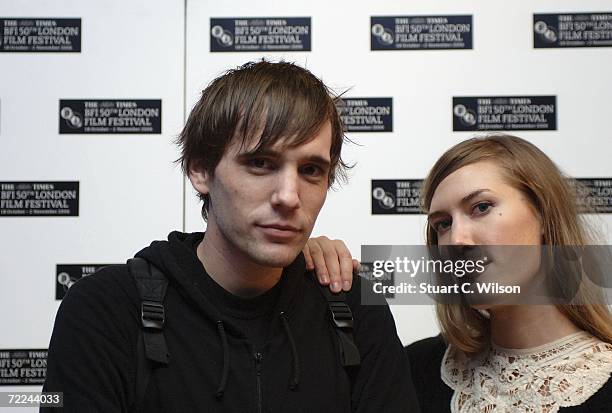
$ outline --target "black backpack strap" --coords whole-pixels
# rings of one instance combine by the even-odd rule
[[[136,393],[136,404],[138,412],[144,398],[145,393],[153,368],[167,365],[170,357],[163,331],[165,320],[165,310],[163,304],[168,285],[168,281],[164,274],[151,264],[142,258],[134,258],[127,261],[129,271],[134,280],[141,299],[141,317],[142,333],[139,337],[137,348]]]
[[[135,412],[143,412],[143,402],[144,404],[146,390],[152,373],[152,363],[146,358],[144,344],[143,335],[139,333],[139,337],[137,347],[137,360],[135,384]]]
[[[336,293],[332,293],[328,288],[317,283],[321,292],[327,301],[331,316],[331,319],[337,334],[340,353],[341,364],[345,367],[359,366],[361,362],[359,351],[354,341],[353,332],[353,318],[351,310],[346,301],[346,296],[344,292]]]

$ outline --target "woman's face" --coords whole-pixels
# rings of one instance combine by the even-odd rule
[[[485,246],[479,249],[486,258],[485,271],[475,278],[476,282],[497,282],[503,285],[526,285],[533,279],[540,266],[540,248],[506,247],[500,246],[540,246],[542,238],[542,229],[540,218],[527,198],[523,193],[505,181],[501,168],[492,161],[482,161],[462,167],[445,178],[434,191],[427,221],[437,234],[438,244],[442,246],[464,247]]]
[[[506,182],[499,167],[491,161],[482,161],[462,167],[445,178],[436,189],[432,199],[428,221],[430,226],[436,231],[439,245],[540,245],[542,234],[540,218],[527,198],[523,193]]]

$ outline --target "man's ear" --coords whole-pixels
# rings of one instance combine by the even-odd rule
[[[198,193],[203,194],[208,194],[210,189],[210,174],[203,169],[194,166],[189,169],[188,177],[193,187]]]

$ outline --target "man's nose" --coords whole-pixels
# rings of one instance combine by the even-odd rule
[[[298,171],[288,168],[286,169],[281,169],[278,174],[274,192],[273,191],[271,202],[275,207],[287,209],[294,209],[298,208],[300,204],[299,189],[299,176]]]

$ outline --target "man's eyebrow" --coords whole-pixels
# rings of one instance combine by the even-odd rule
[[[236,157],[239,160],[247,160],[252,158],[262,156],[260,157],[278,158],[282,156],[282,151],[279,151],[267,148],[259,148],[259,149],[250,151],[246,151],[238,154]],[[305,161],[314,163],[324,168],[331,168],[331,159],[318,155],[314,154],[308,156],[303,159]]]
[[[312,155],[305,158],[308,161],[316,164],[324,168],[328,168],[331,167],[331,162],[329,158],[327,158],[317,155]]]
[[[266,157],[275,158],[280,156],[281,154],[280,152],[267,148],[259,148],[257,149],[248,151],[240,152],[235,156],[239,159],[246,159],[259,156]]]
[[[460,200],[460,204],[465,204],[472,200],[472,199],[485,192],[491,192],[491,190],[486,188],[481,188],[483,189],[478,189],[471,192],[465,196]],[[434,211],[429,213],[427,219],[430,220],[444,214],[444,212],[440,211]]]

